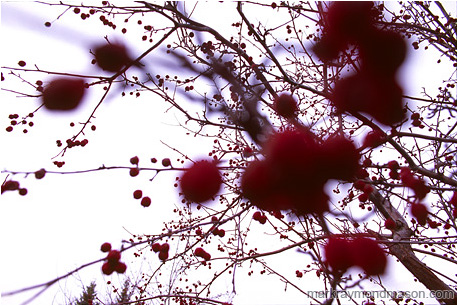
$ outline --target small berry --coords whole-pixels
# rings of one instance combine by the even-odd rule
[[[139,173],[139,169],[137,168],[131,168],[129,172],[130,176],[133,177],[137,176]]]
[[[396,223],[393,219],[389,218],[390,219],[386,219],[384,224],[385,228],[392,230],[394,230],[396,227]]]
[[[21,61],[18,62],[18,64],[20,67],[24,67],[26,64],[26,62],[21,60]]]
[[[169,158],[166,158],[162,159],[162,165],[165,167],[167,167],[171,165],[171,162]]]
[[[37,170],[34,174],[36,179],[40,179],[44,178],[45,174],[46,174],[46,170],[42,168],[43,169]]]
[[[149,207],[151,203],[151,199],[148,197],[143,197],[141,201],[141,205],[145,207]]]
[[[134,158],[133,156],[130,160],[130,163],[134,165],[138,165],[139,161],[139,159],[136,155]]]
[[[107,242],[106,242],[102,244],[101,247],[101,251],[104,252],[110,252],[111,250],[111,244]]]
[[[161,244],[157,243],[153,243],[155,244],[152,244],[152,250],[156,253],[160,251],[161,249]]]
[[[133,194],[134,199],[138,199],[142,198],[142,190],[135,190]]]

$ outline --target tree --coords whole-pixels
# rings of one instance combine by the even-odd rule
[[[96,284],[95,282],[91,282],[91,284],[84,289],[80,297],[80,298],[75,301],[75,305],[91,305],[96,304],[97,294],[95,290]]]
[[[374,3],[370,2],[348,3],[259,3],[253,2],[217,3],[213,12],[222,20],[216,25],[206,25],[201,3],[167,2],[159,4],[142,1],[118,4],[102,1],[101,5],[50,3],[45,7],[62,10],[57,20],[43,24],[47,32],[73,12],[84,22],[101,23],[111,31],[104,42],[88,48],[96,74],[48,70],[40,62],[31,67],[24,58],[16,66],[9,63],[2,67],[3,90],[18,96],[40,101],[40,107],[20,113],[11,111],[5,137],[17,137],[35,127],[31,120],[44,111],[58,118],[84,109],[67,141],[57,140],[58,154],[53,158],[54,170],[42,166],[29,170],[5,169],[1,196],[12,196],[15,191],[28,198],[26,186],[35,177],[44,189],[49,176],[64,174],[80,178],[89,173],[114,173],[118,169],[128,170],[132,180],[140,174],[153,173],[152,182],[172,172],[181,204],[164,203],[174,214],[160,232],[133,235],[117,249],[102,245],[103,256],[49,282],[5,293],[6,296],[37,288],[46,288],[69,275],[90,265],[99,265],[104,274],[123,273],[130,267],[123,262],[130,256],[147,256],[156,264],[152,271],[141,271],[140,293],[132,301],[138,303],[231,303],[240,269],[255,279],[255,274],[280,280],[290,292],[294,290],[304,295],[304,300],[325,304],[338,303],[345,299],[340,293],[364,292],[362,296],[350,296],[351,302],[370,304],[381,300],[372,292],[383,291],[395,303],[422,302],[423,298],[390,286],[387,263],[407,269],[415,279],[411,283],[420,283],[443,304],[456,304],[456,251],[456,16],[439,2]],[[92,144],[90,132],[99,128],[95,124],[109,99],[123,100],[130,96],[166,104],[186,136],[199,141],[200,156],[191,156],[189,147],[176,147],[164,142],[176,156],[146,161],[142,156],[128,156],[124,164],[65,170],[76,147],[86,151]],[[414,90],[406,88],[401,65],[419,51],[436,71],[431,74],[442,85],[434,90],[419,83]],[[138,36],[143,52],[134,57],[130,46],[111,37],[118,33]],[[148,209],[154,209],[154,198],[143,188],[137,188],[131,201]],[[302,259],[285,269],[275,269],[275,261],[289,261],[292,249]],[[302,279],[321,281],[324,294],[309,289]],[[36,73],[53,77],[50,81],[36,80]],[[153,134],[158,131],[131,131],[126,124],[127,133]],[[272,16],[268,23],[260,16]]]

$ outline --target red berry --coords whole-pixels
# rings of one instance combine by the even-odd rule
[[[94,51],[95,58],[98,66],[104,70],[111,72],[117,72],[121,70],[121,69],[132,61],[129,56],[127,50],[125,46],[121,44],[104,44],[106,45],[97,46]]]
[[[213,198],[217,194],[221,187],[222,181],[221,175],[215,163],[208,161],[200,161],[193,164],[189,169],[185,171],[181,178],[180,183],[181,190],[185,198],[189,201],[196,202],[198,203],[207,201]]]
[[[457,207],[457,193],[455,190],[454,192],[450,200],[449,199],[450,204],[451,204],[456,207]]]
[[[260,211],[256,211],[253,215],[253,219],[257,221],[259,221],[262,215]]]
[[[400,168],[398,162],[394,160],[390,161],[387,164],[388,168],[392,170],[398,170]]]
[[[426,225],[428,213],[428,209],[427,208],[424,204],[418,203],[412,203],[410,209],[411,214],[412,214],[420,225]]]
[[[133,156],[130,160],[130,163],[134,165],[138,165],[139,161],[139,159],[136,155],[134,158]]]
[[[117,250],[111,250],[108,254],[106,258],[109,263],[112,264],[116,263],[120,260],[121,256],[121,253]]]
[[[102,266],[102,272],[107,275],[111,275],[114,272],[115,268],[115,267],[108,262],[105,262]]]
[[[167,167],[171,165],[171,162],[169,158],[166,158],[162,159],[162,165],[165,167]]]
[[[354,240],[351,244],[351,248],[353,255],[355,265],[359,266],[365,271],[367,275],[379,275],[384,273],[386,267],[387,261],[386,254],[376,241],[368,238],[363,237],[359,237]]]
[[[319,160],[322,165],[321,172],[326,178],[342,180],[351,180],[353,176],[358,172],[360,155],[354,143],[343,135],[333,135],[325,140],[321,146],[321,155]]]
[[[296,102],[292,95],[285,93],[283,93],[276,97],[275,97],[273,105],[274,110],[281,116],[282,116],[286,118],[290,118],[294,117],[296,112],[298,111],[298,107]]]
[[[218,236],[221,237],[221,238],[225,236],[225,230],[223,229],[219,229],[217,233]]]
[[[59,110],[66,111],[75,109],[80,103],[85,93],[85,85],[84,80],[80,79],[62,78],[55,79],[46,86],[43,92],[42,99],[45,107],[50,110]]]
[[[245,147],[244,149],[243,147],[242,155],[245,157],[249,157],[253,155],[253,150],[249,147]]]
[[[380,130],[373,130],[367,134],[363,142],[363,147],[369,147],[374,148],[382,144],[386,141],[386,136],[384,132]]]
[[[362,65],[362,69],[370,74],[389,76],[393,76],[404,61],[407,53],[407,44],[399,33],[392,31],[375,30],[371,33],[369,38],[361,41],[360,48],[360,57]]]
[[[107,242],[105,244],[104,242],[101,246],[101,251],[104,252],[110,252],[111,250],[111,244]]]
[[[19,191],[18,191],[21,196],[25,196],[28,192],[29,191],[25,188],[20,188]]]
[[[7,180],[9,181],[4,182],[1,187],[1,191],[2,195],[5,191],[12,191],[17,190],[21,187],[20,186],[19,182],[11,180]]]
[[[418,113],[412,113],[411,118],[413,120],[419,120],[420,118],[420,114]]]
[[[327,262],[333,271],[345,271],[353,265],[353,260],[352,253],[351,249],[352,247],[350,243],[347,239],[334,237],[330,237],[327,243],[324,247],[324,252]]]
[[[160,250],[162,252],[168,252],[170,248],[169,244],[167,243],[165,243],[161,245]]]
[[[392,230],[394,230],[396,227],[396,223],[393,219],[389,218],[390,219],[386,219],[384,224],[385,228]]]
[[[139,173],[139,169],[137,168],[131,168],[129,172],[130,176],[134,177],[138,175]]]
[[[43,169],[37,170],[34,174],[36,179],[41,179],[45,176],[46,172],[46,170],[42,168]]]
[[[142,198],[142,190],[135,190],[133,194],[133,197],[136,199],[138,199]]]
[[[149,207],[151,203],[151,199],[148,197],[143,197],[141,201],[141,205],[145,207]]]
[[[160,251],[158,256],[160,260],[164,261],[167,260],[169,256],[168,252],[166,252]]]
[[[126,264],[122,262],[118,262],[115,266],[114,269],[116,272],[121,274],[125,272],[127,268]]]
[[[24,67],[26,64],[26,62],[22,60],[18,62],[18,64],[20,67]]]
[[[159,243],[156,243],[152,244],[152,250],[156,253],[160,251],[161,249],[161,244]]]

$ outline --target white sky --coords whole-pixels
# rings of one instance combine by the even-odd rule
[[[30,178],[16,177],[29,192],[27,196],[21,198],[15,193],[6,193],[0,197],[1,239],[2,247],[0,267],[2,277],[0,285],[3,292],[47,281],[85,263],[102,257],[98,247],[107,240],[117,249],[122,239],[131,238],[123,228],[135,234],[160,232],[163,221],[174,217],[170,208],[180,203],[176,189],[172,187],[177,173],[161,173],[151,182],[152,172],[142,173],[136,178],[130,178],[126,169],[86,174],[64,175],[48,175],[41,181]],[[183,137],[182,129],[175,126],[176,120],[172,112],[165,114],[166,105],[152,95],[136,98],[127,95],[122,99],[114,97],[102,105],[93,123],[98,127],[95,132],[88,131],[89,145],[84,148],[74,148],[66,154],[64,171],[94,168],[101,166],[129,165],[129,158],[136,155],[140,157],[140,166],[151,166],[149,159],[155,156],[159,161],[164,157],[170,157],[174,161],[177,155],[162,144],[161,140],[193,157],[205,155],[211,148],[211,140],[205,141],[200,138],[198,144],[193,137]],[[29,69],[35,64],[46,70],[94,74],[99,73],[90,64],[89,45],[100,41],[102,36],[114,32],[99,25],[98,16],[81,23],[78,16],[70,12],[47,29],[42,26],[45,21],[52,21],[61,11],[29,3],[18,4],[2,2],[1,53],[2,66],[14,67],[19,60],[25,60]],[[41,110],[33,120],[35,124],[27,134],[0,132],[2,151],[0,158],[0,170],[33,171],[43,168],[54,170],[51,158],[60,151],[54,144],[57,139],[64,141],[76,131],[80,122],[87,119],[92,107],[100,97],[102,91],[92,90],[83,107],[76,112],[59,117]],[[302,304],[303,296],[290,287],[287,294],[282,294],[285,286],[272,277],[246,277],[246,271],[239,271],[235,303],[278,304]],[[87,286],[93,278],[99,280],[99,291],[110,277],[102,277],[100,270],[101,264],[96,264],[54,286],[36,300],[37,304],[63,303],[62,291],[80,296],[80,280]],[[432,88],[437,87],[437,79],[432,76],[423,56],[414,51],[404,68],[403,79],[410,84],[427,84]],[[35,99],[16,99],[15,95],[1,91],[0,128],[7,128],[9,113],[26,114],[40,105]],[[411,276],[404,268],[391,264],[387,276],[390,288],[409,290]],[[291,252],[273,265],[293,272],[301,268],[300,263],[304,255]],[[153,200],[151,207],[145,209],[132,199],[132,191],[140,189]],[[140,54],[144,48],[136,35],[126,36],[116,35],[131,44],[133,54]],[[21,303],[30,297],[30,293],[4,298],[2,303],[11,304]],[[216,26],[232,20],[221,20],[221,15],[205,14],[205,21]],[[139,264],[127,251],[123,256],[129,268]],[[141,264],[155,266],[159,263],[153,254]],[[313,287],[304,277],[296,283],[309,290]],[[154,69],[157,59],[149,58],[145,59],[148,68]],[[36,74],[36,79],[48,80],[42,74]],[[262,225],[255,224],[253,230],[263,230]],[[407,87],[407,94],[415,94],[412,87]],[[77,125],[73,129],[69,125],[72,120]],[[317,289],[322,289],[322,282],[317,282]],[[9,78],[7,70],[2,70],[5,77]],[[275,22],[273,11],[269,21]],[[137,271],[128,269],[128,274]],[[23,74],[29,79],[31,74]],[[0,174],[2,182],[5,174]],[[264,289],[269,287],[269,295]],[[222,287],[231,285],[222,283]]]

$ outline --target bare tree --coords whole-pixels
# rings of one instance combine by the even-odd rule
[[[5,168],[2,193],[16,191],[27,195],[27,181],[53,175],[62,174],[70,175],[128,169],[132,177],[144,172],[159,176],[167,172],[177,173],[174,183],[182,202],[170,207],[176,217],[165,221],[162,232],[135,235],[124,240],[121,250],[105,247],[106,256],[48,282],[3,294],[7,296],[37,288],[46,289],[61,279],[91,264],[102,265],[103,274],[124,273],[126,267],[120,256],[146,254],[158,262],[152,271],[140,271],[139,294],[128,302],[143,304],[147,303],[218,304],[230,303],[236,292],[236,271],[280,279],[287,289],[302,293],[306,301],[325,304],[342,303],[341,292],[367,291],[367,296],[349,299],[354,303],[376,303],[379,299],[369,292],[376,289],[389,294],[395,303],[423,301],[399,292],[383,279],[387,259],[403,266],[443,304],[456,304],[456,237],[456,15],[440,2],[385,3],[381,2],[285,2],[268,4],[261,2],[220,3],[212,13],[221,18],[221,24],[214,26],[195,18],[206,4],[179,2],[152,3],[144,1],[114,4],[104,0],[101,4],[42,3],[44,7],[62,9],[61,20],[74,12],[81,17],[81,22],[98,19],[104,26],[124,35],[140,30],[139,42],[144,42],[144,52],[136,57],[129,53],[129,46],[106,36],[104,43],[89,49],[100,75],[78,74],[47,70],[42,64],[31,68],[24,60],[15,65],[8,63],[2,67],[3,90],[21,97],[41,99],[42,105],[23,114],[10,113],[6,133],[27,132],[35,115],[43,110],[68,112],[78,107],[87,92],[99,92],[99,98],[73,135],[57,141],[58,153],[54,158],[55,169],[20,171]],[[66,152],[90,144],[90,129],[95,130],[96,116],[110,94],[119,96],[158,97],[176,117],[185,134],[196,139],[213,140],[212,148],[202,148],[206,161],[190,155],[186,147],[168,147],[180,156],[177,160],[151,158],[151,163],[132,156],[129,164],[65,171]],[[418,86],[417,96],[407,95],[400,79],[400,67],[413,52],[424,52],[425,59],[447,67],[449,76],[439,70],[430,72],[443,84],[437,90]],[[287,260],[292,249],[303,254],[302,269],[289,273],[276,269],[272,259]],[[316,295],[298,280],[306,277],[322,282],[323,296]],[[151,209],[151,199],[138,189],[132,199]],[[36,73],[54,76],[49,83],[33,79]],[[267,23],[260,17],[273,13],[276,19]],[[275,242],[267,249],[258,247],[270,239]],[[221,291],[219,281],[232,284]],[[227,13],[232,18],[229,24],[222,24]]]

